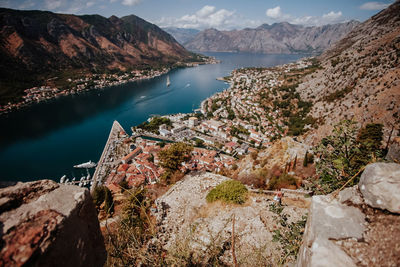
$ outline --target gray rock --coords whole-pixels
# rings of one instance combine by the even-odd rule
[[[390,161],[395,161],[400,162],[400,137],[395,137],[389,146],[389,149],[387,154],[386,159]]]
[[[103,266],[106,258],[106,253],[103,238],[101,234],[94,205],[88,190],[76,186],[66,185],[58,185],[55,181],[45,180],[26,183],[19,183],[14,186],[0,189],[0,207],[2,212],[0,216],[1,243],[3,244],[0,255],[0,266],[20,266],[24,265],[35,266]]]
[[[374,163],[368,165],[361,176],[359,186],[361,192],[367,204],[373,207],[388,210],[395,213],[400,213],[400,164],[392,163]]]
[[[328,195],[328,196],[313,196],[308,219],[303,239],[303,244],[300,249],[296,266],[356,266],[351,259],[341,248],[334,244],[330,239],[342,239],[351,238],[362,239],[365,228],[365,215],[357,208],[346,205]]]
[[[310,264],[306,266],[336,267],[339,266],[354,267],[357,265],[353,261],[350,256],[349,256],[342,250],[331,241],[323,238],[317,237],[314,241],[312,246],[311,251],[313,255],[311,258]]]
[[[354,187],[346,188],[339,192],[339,201],[342,203],[351,202],[351,203],[356,205],[360,205],[363,203],[363,199],[358,189],[358,186],[352,186]]]

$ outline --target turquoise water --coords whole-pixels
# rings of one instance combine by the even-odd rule
[[[0,181],[27,181],[41,179],[49,179],[58,180],[62,175],[73,176],[80,176],[79,170],[74,172],[72,166],[89,160],[98,161],[114,120],[118,120],[125,129],[130,133],[130,127],[144,121],[151,115],[157,114],[162,115],[183,112],[190,112],[194,109],[198,108],[202,100],[229,87],[224,83],[215,78],[226,76],[235,68],[257,66],[269,67],[297,60],[302,55],[270,55],[235,53],[206,53],[221,60],[222,64],[208,65],[174,70],[169,73],[171,83],[171,87],[166,87],[166,75],[149,80],[130,83],[118,86],[87,92],[83,94],[63,97],[18,111],[0,119]]]

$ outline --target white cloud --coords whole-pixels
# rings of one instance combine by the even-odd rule
[[[232,29],[236,27],[244,27],[248,25],[253,25],[255,21],[246,20],[241,16],[237,14],[233,11],[222,9],[217,10],[215,6],[206,5],[199,10],[193,14],[187,14],[179,18],[168,18],[164,17],[155,23],[163,27],[168,27],[191,28],[200,29],[213,28],[222,29]],[[257,22],[257,26],[262,23]]]
[[[323,14],[322,19],[328,21],[335,21],[341,18],[342,16],[342,12],[340,11],[336,12],[336,13],[332,11],[326,14]]]
[[[203,7],[203,8],[196,12],[196,15],[201,18],[205,18],[213,13],[214,13],[216,8],[213,6],[206,5],[206,6]]]
[[[133,6],[138,4],[142,1],[140,0],[123,0],[122,3],[124,5],[129,6]]]
[[[86,5],[88,7],[90,7],[94,5],[96,3],[92,1],[89,2],[87,2]]]
[[[34,1],[30,0],[28,0],[22,3],[17,7],[20,9],[29,9],[33,7],[34,5],[35,7],[35,5]],[[8,1],[7,4],[9,4]]]
[[[62,5],[62,1],[60,0],[45,0],[45,4],[46,8],[51,9],[49,10],[54,10],[58,8]]]
[[[277,7],[269,9],[266,10],[266,14],[269,18],[270,17],[274,19],[277,19],[283,16],[282,15],[282,14],[280,6],[277,6]]]
[[[391,4],[388,4],[380,2],[367,2],[360,6],[360,9],[367,10],[381,10],[386,8]]]
[[[310,16],[296,17],[290,14],[286,14],[281,10],[280,6],[276,6],[278,7],[267,9],[266,11],[266,15],[271,21],[269,22],[281,22],[285,21],[294,24],[298,24],[310,26],[318,25],[323,25],[331,23],[337,23],[345,21],[342,16],[342,12],[340,11],[335,12],[331,11],[328,13],[321,16]]]

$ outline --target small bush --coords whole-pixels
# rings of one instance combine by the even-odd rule
[[[105,193],[104,186],[97,186],[94,190],[92,196],[94,204],[98,207],[104,202],[105,198]]]
[[[120,182],[119,185],[121,188],[121,192],[125,192],[124,191],[129,189],[130,188],[129,185],[128,181],[124,180]]]
[[[273,189],[278,189],[282,188],[293,187],[293,186],[297,187],[297,182],[295,178],[289,174],[283,173],[278,177],[276,176],[274,177],[269,181],[268,188],[272,190]]]
[[[112,214],[114,210],[113,197],[111,191],[106,187],[104,187],[105,199],[104,198],[105,204],[104,209],[107,214]]]
[[[243,184],[238,181],[234,180],[229,180],[223,182],[217,186],[208,193],[206,197],[207,202],[213,202],[217,200],[221,200],[228,203],[241,204],[245,202],[247,198],[247,194],[248,190],[247,189]]]

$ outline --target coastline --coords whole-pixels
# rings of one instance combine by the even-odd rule
[[[89,78],[85,77],[72,81],[71,78],[69,82],[74,83],[82,83],[62,91],[56,87],[44,86],[30,88],[25,90],[27,94],[23,96],[23,100],[15,103],[9,103],[4,106],[0,106],[0,117],[11,113],[17,110],[23,109],[39,103],[53,100],[60,97],[82,93],[98,89],[102,89],[106,87],[111,87],[137,81],[148,80],[167,74],[172,70],[182,67],[186,68],[209,64],[217,64],[221,62],[211,57],[206,62],[200,62],[184,63],[184,66],[178,66],[171,68],[165,68],[160,71],[159,70],[141,71],[136,70],[131,72],[127,72],[121,75],[114,74],[110,74],[106,77],[103,77],[107,74],[102,74],[102,79],[92,79],[94,75]],[[134,76],[129,78],[132,73]]]

